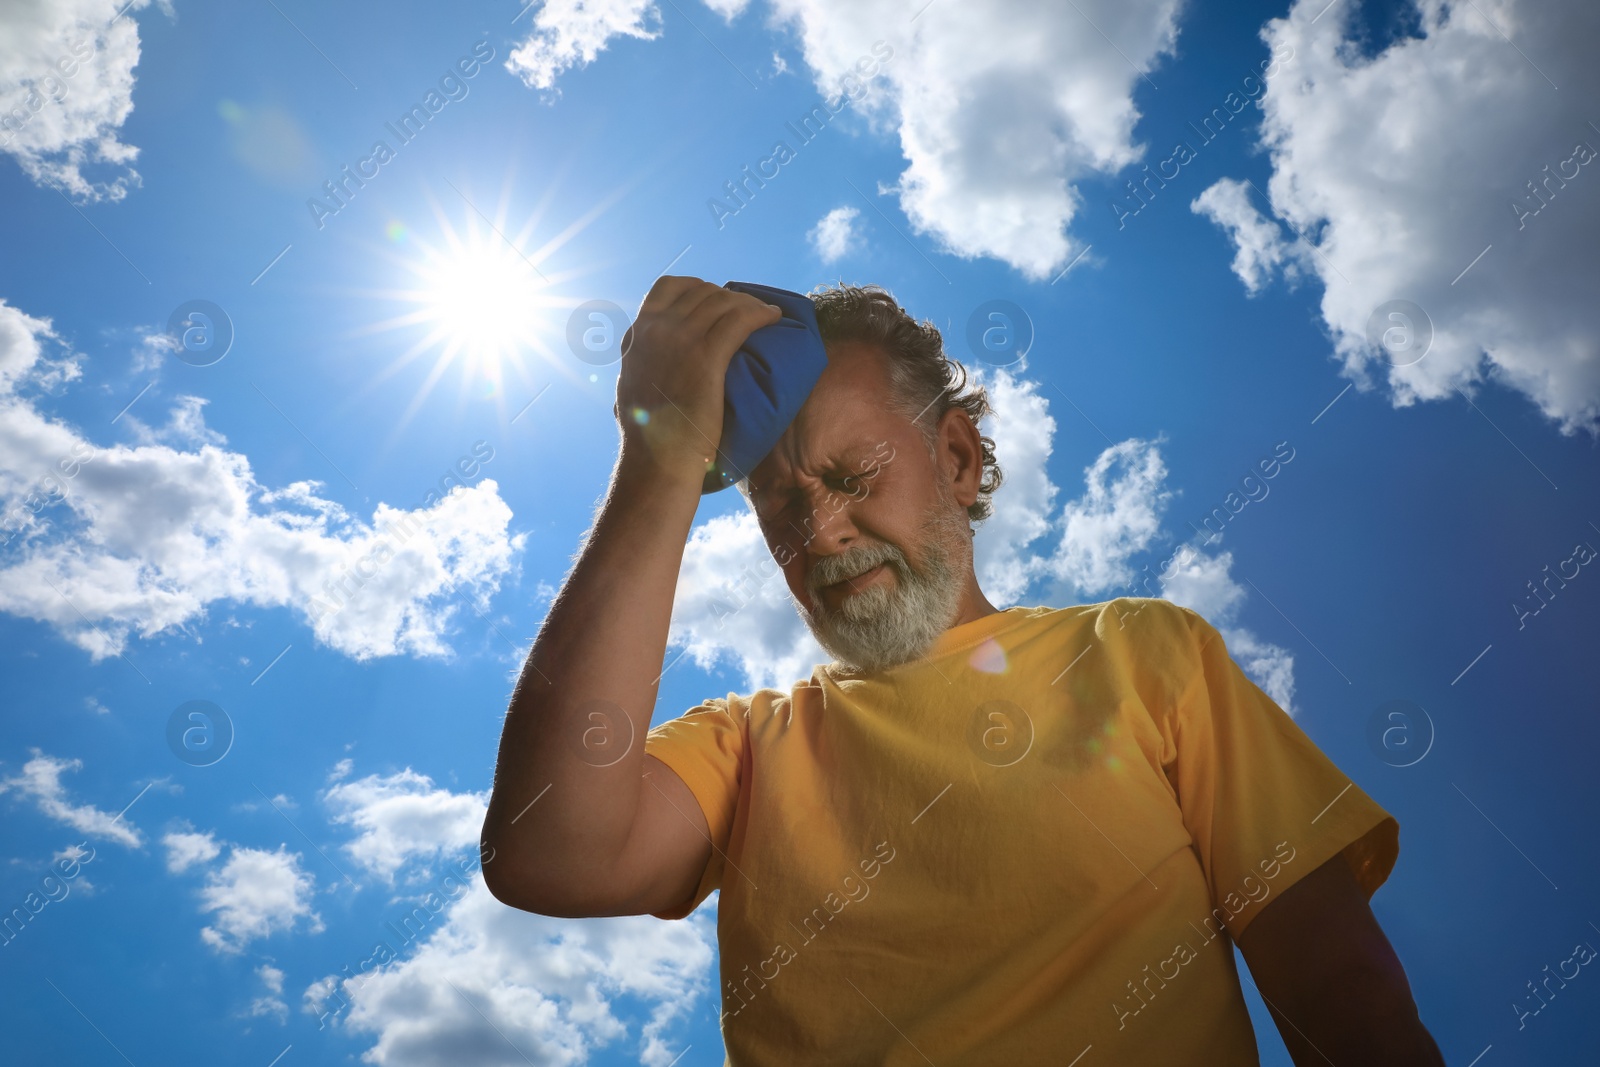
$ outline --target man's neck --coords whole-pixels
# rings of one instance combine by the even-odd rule
[[[960,610],[949,628],[953,628],[995,613],[999,610],[987,600],[978,585],[974,575],[970,573],[960,601]]]

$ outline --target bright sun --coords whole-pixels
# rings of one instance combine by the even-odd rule
[[[535,343],[540,322],[538,299],[543,285],[534,267],[496,236],[496,243],[481,242],[441,252],[430,249],[419,271],[422,281],[415,318],[432,326],[427,343],[438,343],[463,355],[467,363],[488,372],[497,370],[502,362]]]
[[[522,249],[534,221],[514,235],[479,214],[469,202],[462,231],[434,204],[438,224],[436,244],[397,222],[387,228],[389,254],[410,284],[369,294],[402,304],[403,312],[360,331],[366,333],[402,330],[413,338],[412,343],[375,377],[374,386],[420,357],[431,357],[433,364],[395,431],[415,414],[449,368],[458,366],[460,393],[505,404],[546,386],[551,372],[573,374],[552,345],[564,339],[564,321],[572,301],[554,293],[552,280],[536,263],[558,241],[529,253]]]

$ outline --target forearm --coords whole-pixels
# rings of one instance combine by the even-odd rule
[[[1296,1067],[1324,1067],[1328,1064],[1356,1063],[1381,1067],[1445,1067],[1442,1054],[1420,1019],[1404,972],[1364,969],[1328,976],[1318,986],[1319,992],[1288,1003],[1269,1003],[1269,1009]]]
[[[1240,934],[1237,942],[1256,984],[1297,1066],[1355,1063],[1381,1065],[1444,1065],[1437,1047],[1422,1024],[1402,964],[1368,906],[1367,897],[1343,856],[1337,854],[1286,888]]]
[[[643,743],[654,705],[683,552],[700,494],[693,471],[661,469],[640,447],[625,441],[605,498],[570,575],[554,599],[513,691],[502,733],[494,785],[484,825],[484,844],[493,849],[502,886],[515,886],[516,893],[577,893],[600,877],[627,840],[638,807],[644,756]]]

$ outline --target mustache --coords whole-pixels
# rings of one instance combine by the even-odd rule
[[[812,594],[819,594],[822,588],[859,575],[881,564],[891,564],[904,565],[904,554],[892,545],[881,544],[861,547],[839,556],[824,557],[816,562],[808,579],[808,585]]]

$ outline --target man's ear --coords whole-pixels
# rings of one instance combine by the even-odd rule
[[[981,434],[961,407],[952,407],[942,414],[937,430],[936,441],[937,463],[942,472],[949,478],[954,498],[964,507],[970,507],[977,499],[982,479],[983,457]]]

